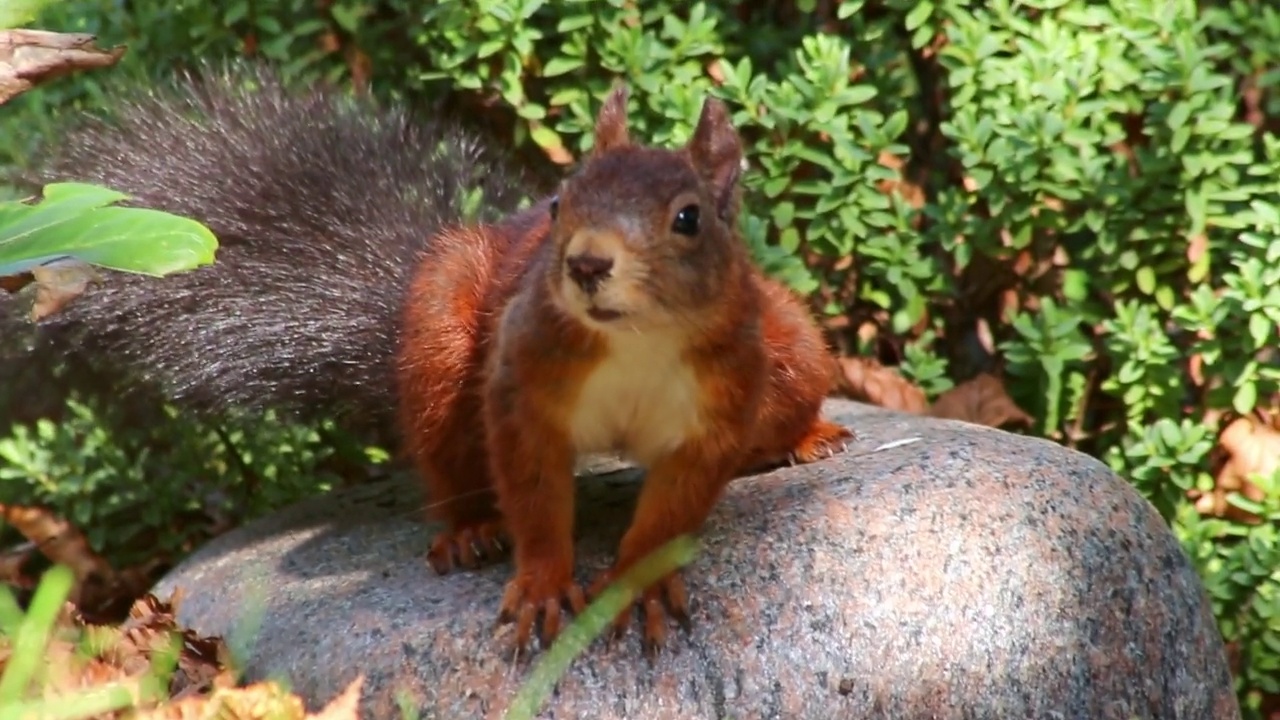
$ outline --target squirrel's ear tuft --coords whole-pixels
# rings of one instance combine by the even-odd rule
[[[719,99],[708,97],[703,106],[699,120],[688,146],[689,153],[696,170],[711,183],[715,194],[718,215],[726,219],[735,205],[743,155],[740,138],[732,123],[727,107]]]
[[[630,142],[627,118],[628,86],[620,81],[614,87],[606,99],[597,116],[594,132],[593,154],[598,154],[615,148],[627,146]]]

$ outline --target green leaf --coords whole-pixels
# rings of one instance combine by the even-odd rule
[[[334,4],[331,9],[332,16],[341,28],[347,32],[354,33],[358,31],[361,18],[369,9],[363,5],[350,6],[342,4]]]
[[[788,226],[781,231],[779,241],[779,247],[790,254],[794,254],[799,247],[800,241],[800,237],[798,232],[794,227]]]
[[[1147,266],[1139,267],[1135,277],[1138,288],[1144,294],[1150,295],[1155,291],[1156,278],[1155,274],[1151,267]]]
[[[1245,380],[1237,389],[1232,399],[1232,406],[1239,414],[1246,414],[1250,412],[1255,408],[1257,401],[1257,385],[1251,380]]]
[[[873,98],[878,94],[878,89],[874,86],[866,84],[860,84],[849,88],[844,94],[843,98],[849,105],[856,105],[864,103]]]
[[[68,258],[111,269],[157,276],[187,270],[213,262],[217,241],[210,229],[197,221],[150,209],[110,206],[129,197],[105,188],[79,183],[56,183],[44,187],[42,200],[34,205],[14,201],[0,204],[0,277],[19,274],[46,263]]]
[[[584,64],[584,59],[575,57],[556,57],[551,60],[544,66],[542,74],[545,77],[551,77],[561,75],[581,68]]]
[[[590,13],[583,13],[574,15],[567,15],[559,19],[557,26],[557,33],[569,33],[594,24],[595,20],[595,16]]]
[[[562,142],[560,136],[553,130],[549,127],[544,125],[537,125],[532,127],[531,132],[532,139],[542,148],[552,148],[562,146]]]
[[[1256,312],[1250,315],[1248,323],[1250,335],[1256,349],[1264,348],[1272,332],[1273,324],[1262,312]]]
[[[932,14],[934,8],[933,3],[929,0],[923,0],[922,2],[918,2],[914,8],[907,14],[904,21],[905,27],[908,31],[914,31],[925,23]]]
[[[56,565],[44,574],[30,603],[29,612],[12,639],[13,647],[4,672],[0,677],[0,706],[11,707],[21,699],[28,683],[36,673],[45,654],[45,648],[62,605],[71,590],[74,578],[70,569],[64,565]]]
[[[772,214],[775,226],[780,229],[785,229],[790,227],[794,219],[795,213],[795,204],[789,201],[780,202],[774,206]]]
[[[1167,117],[1167,123],[1171,130],[1177,131],[1185,125],[1189,117],[1191,110],[1190,104],[1186,102],[1177,103]]]
[[[57,0],[0,0],[0,29],[17,28],[32,22],[46,6],[51,4]]]

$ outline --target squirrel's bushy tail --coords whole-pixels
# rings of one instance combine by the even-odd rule
[[[108,108],[108,117],[81,123],[54,139],[35,181],[76,180],[100,184],[133,196],[129,204],[161,209],[200,220],[212,229],[221,243],[214,265],[160,279],[111,273],[41,326],[33,359],[56,345],[158,382],[168,396],[198,409],[279,407],[309,418],[331,416],[343,410],[376,425],[387,426],[394,409],[394,371],[402,298],[432,234],[440,225],[462,220],[468,193],[479,188],[490,212],[514,207],[520,196],[508,173],[471,137],[446,124],[416,122],[404,110],[384,108],[334,89],[293,90],[259,66],[204,67],[197,75],[183,75],[167,86],[122,98]]]

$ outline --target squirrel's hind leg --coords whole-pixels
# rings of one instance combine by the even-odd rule
[[[483,442],[472,433],[461,431],[443,433],[443,440],[430,452],[425,452],[416,458],[416,465],[425,485],[428,517],[444,522],[445,527],[433,536],[428,554],[428,562],[438,574],[446,574],[456,569],[475,569],[504,558],[511,545],[506,526],[498,509],[488,470]]]
[[[821,418],[816,418],[802,438],[791,449],[787,455],[787,460],[792,464],[806,464],[826,459],[845,450],[848,442],[854,438],[854,433],[844,426]]]
[[[444,522],[445,527],[432,538],[427,561],[437,573],[442,575],[456,569],[474,569],[504,558],[511,545],[498,507],[488,464],[486,443],[482,428],[477,427],[480,410],[471,393],[463,393],[455,402],[454,410],[448,417],[429,423],[430,427],[418,427],[406,442],[425,487],[428,517]],[[436,418],[428,413],[417,413],[419,424]]]
[[[445,257],[423,267],[410,294],[416,300],[406,305],[403,343],[398,358],[399,418],[404,450],[413,461],[425,486],[428,517],[446,525],[432,540],[427,559],[436,572],[443,575],[455,569],[473,569],[503,558],[510,547],[491,479],[480,395],[481,382],[479,338],[474,328],[478,311],[473,299],[476,281],[468,274],[469,268]]]
[[[439,488],[449,483],[427,483],[434,490],[429,510],[433,516],[445,519],[446,529],[440,530],[433,536],[428,553],[428,562],[436,573],[443,575],[457,569],[475,569],[496,562],[506,556],[511,544],[504,521],[496,509],[491,507],[494,501],[492,491],[486,487],[482,492],[483,499],[474,499],[457,492],[451,495],[439,492]]]
[[[812,463],[827,459],[845,450],[849,442],[856,437],[854,432],[844,426],[819,417],[814,417],[797,439],[795,432],[788,434],[794,439],[781,447],[771,443],[757,446],[736,474],[741,476],[764,472],[781,467]],[[783,434],[779,431],[774,437]]]

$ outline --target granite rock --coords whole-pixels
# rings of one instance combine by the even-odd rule
[[[1190,719],[1240,717],[1221,640],[1196,573],[1154,508],[1099,462],[1051,443],[963,423],[924,419],[833,399],[827,412],[859,433],[847,452],[827,461],[743,478],[733,485],[710,519],[688,578],[694,624],[691,635],[675,631],[654,665],[645,660],[635,631],[619,644],[594,643],[571,667],[541,718],[989,718]],[[214,540],[171,573],[156,588],[161,597],[181,586],[180,621],[203,633],[222,635],[247,655],[250,679],[284,676],[313,708],[327,702],[359,674],[364,674],[363,717],[399,717],[395,694],[406,691],[427,718],[498,718],[529,671],[506,660],[512,626],[495,629],[494,616],[510,564],[437,578],[423,561],[430,531],[421,518],[422,498],[412,480],[393,480],[307,501]],[[637,471],[623,470],[581,479],[578,529],[579,575],[584,582],[608,564],[634,501]]]

